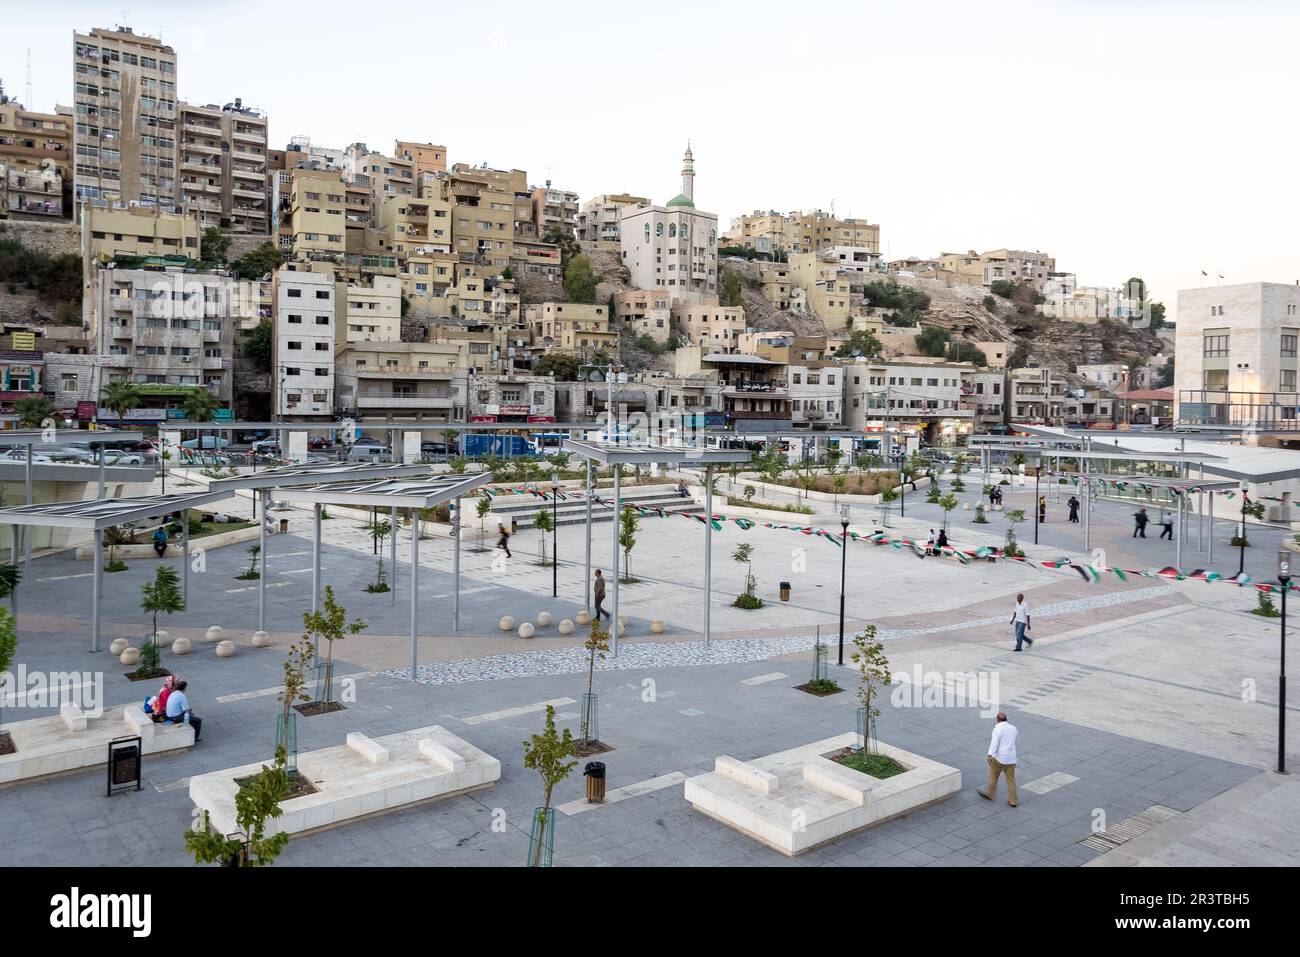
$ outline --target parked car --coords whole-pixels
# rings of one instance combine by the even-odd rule
[[[447,442],[430,442],[421,442],[421,455],[446,455],[449,451]]]
[[[264,455],[279,455],[279,444],[276,438],[272,437],[259,440],[251,444],[251,449],[254,453]]]
[[[354,448],[359,446],[366,447],[375,447],[386,448],[385,444],[381,441],[375,438],[367,436],[363,436],[351,442]]]
[[[25,449],[21,448],[14,448],[4,453],[4,460],[9,461],[23,463],[27,462],[27,453]],[[33,451],[32,456],[32,460],[33,464],[49,464],[54,461],[46,454]]]
[[[144,457],[140,452],[136,452],[116,449],[105,449],[103,453],[105,465],[144,465]]]
[[[351,462],[390,462],[390,451],[386,446],[366,445],[354,445],[349,452],[346,461]]]
[[[327,450],[333,448],[334,443],[329,439],[322,437],[314,437],[309,439],[308,446],[308,450],[315,451]]]
[[[225,450],[229,445],[229,440],[223,436],[217,435],[203,435],[201,439],[192,439],[186,440],[181,443],[181,447],[187,449],[197,449],[201,448],[206,450],[210,449]]]

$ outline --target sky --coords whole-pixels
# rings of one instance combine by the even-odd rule
[[[222,104],[237,98],[268,113],[273,149],[299,133],[332,148],[360,140],[387,152],[397,138],[445,144],[450,161],[527,170],[530,181],[591,195],[625,191],[664,202],[680,191],[680,159],[689,138],[696,159],[696,206],[718,214],[724,230],[734,216],[757,209],[824,209],[877,222],[887,258],[1006,247],[1046,251],[1084,284],[1117,285],[1138,274],[1175,314],[1177,290],[1202,283],[1300,280],[1293,230],[1300,208],[1294,181],[1300,132],[1294,113],[1300,61],[1295,52],[1300,4],[1145,0],[1076,2],[710,2],[428,2],[386,6],[370,17],[365,4],[123,0],[115,4],[48,1],[25,9],[0,35],[0,77],[9,95],[25,101],[29,50],[33,110],[72,100],[72,33],[125,23],[176,48],[180,99]]]

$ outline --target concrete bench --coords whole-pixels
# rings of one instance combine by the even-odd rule
[[[372,739],[358,732],[352,732],[347,735],[346,746],[359,754],[372,764],[384,763],[389,760],[389,751]]]
[[[60,704],[59,716],[67,730],[77,732],[86,730],[87,722],[86,714],[79,706],[69,703]]]
[[[715,759],[715,772],[761,793],[770,795],[777,791],[778,779],[775,775],[727,755],[722,755]]]
[[[130,704],[124,708],[124,720],[130,729],[146,741],[152,740],[159,726],[154,722],[151,715],[144,712],[142,705]]]
[[[871,776],[828,760],[823,763],[807,764],[803,767],[803,782],[815,789],[845,800],[856,806],[866,805],[868,794],[874,785]]]
[[[458,773],[465,770],[465,760],[463,756],[431,739],[421,739],[418,744],[419,753],[424,757],[429,759],[433,764],[449,772]]]

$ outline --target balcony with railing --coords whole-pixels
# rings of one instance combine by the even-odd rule
[[[1251,430],[1257,432],[1300,432],[1300,392],[1237,392],[1206,390],[1179,390],[1178,426]]]

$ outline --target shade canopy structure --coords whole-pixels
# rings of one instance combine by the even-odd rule
[[[315,513],[313,554],[313,610],[319,607],[320,583],[321,507],[330,504],[348,507],[390,509],[395,520],[398,508],[412,509],[410,625],[410,677],[415,681],[418,664],[419,556],[420,510],[454,501],[453,552],[453,630],[458,629],[459,623],[461,511],[460,498],[491,482],[490,472],[461,475],[449,474],[418,480],[395,479],[327,482],[279,489],[276,496],[285,501],[313,504]],[[396,522],[391,531],[395,558]]]
[[[377,479],[421,476],[429,474],[429,466],[420,464],[352,463],[327,462],[311,465],[286,466],[209,482],[209,489],[227,491],[295,488],[329,482],[358,482]]]
[[[593,464],[613,466],[661,464],[676,467],[686,465],[703,467],[705,472],[705,508],[709,518],[713,515],[712,502],[713,470],[716,465],[741,464],[751,461],[750,453],[743,450],[715,449],[644,444],[626,444],[603,441],[566,440],[563,446],[564,450]],[[616,656],[618,651],[620,533],[621,497],[621,469],[615,469],[613,489],[614,501],[611,562],[613,577],[611,621],[611,653]],[[711,634],[711,559],[713,526],[711,521],[705,523],[704,580],[705,584],[703,630],[705,646],[709,645]],[[592,497],[591,470],[587,468],[586,577],[588,584],[592,577],[590,548],[592,525],[591,501]]]
[[[979,447],[984,450],[1017,452],[1029,457],[1065,459],[1150,461],[1165,464],[1176,464],[1199,465],[1203,463],[1226,463],[1226,458],[1220,455],[1182,452],[1145,452],[1113,447],[1093,445],[1089,450],[1029,447],[1014,445],[986,444]]]
[[[56,429],[16,429],[0,431],[0,448],[10,448],[30,446],[56,446],[79,445],[104,446],[122,443],[137,443],[143,441],[144,433],[137,431]]]
[[[201,507],[229,497],[226,491],[207,491],[202,493],[161,495],[19,505],[0,509],[0,523],[9,523],[13,528],[14,553],[16,559],[18,526],[40,526],[90,530],[94,539],[94,583],[92,591],[91,652],[100,651],[100,601],[102,590],[103,560],[103,534],[105,529],[180,512],[185,515],[189,509]],[[183,590],[187,596],[189,567],[188,552],[189,522],[182,521]],[[16,602],[16,588],[11,593],[11,602]]]

